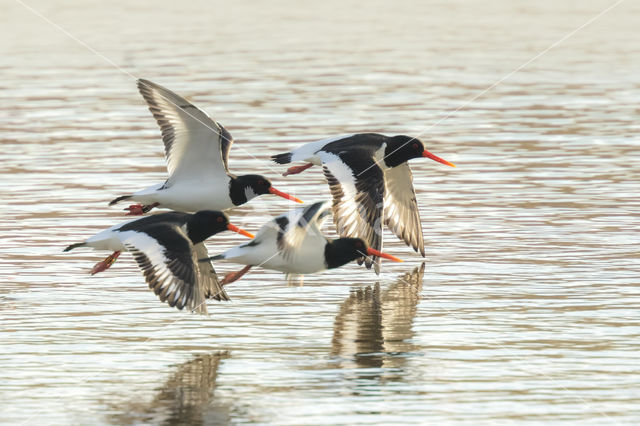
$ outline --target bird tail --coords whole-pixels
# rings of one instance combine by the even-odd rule
[[[109,206],[111,206],[121,201],[130,199],[133,197],[130,195],[122,195],[124,196],[120,196],[109,202]]]
[[[271,158],[275,163],[282,164],[286,164],[290,163],[292,158],[292,154],[291,152],[287,152],[287,153],[272,155]]]
[[[72,244],[66,247],[66,248],[62,251],[67,252],[76,248],[86,246],[86,243],[84,242],[80,242],[82,243],[78,243]]]

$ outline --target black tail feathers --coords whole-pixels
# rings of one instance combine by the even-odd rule
[[[109,201],[109,206],[111,206],[121,201],[126,200],[132,198],[132,196],[130,195],[125,195],[116,198],[110,202]]]
[[[273,161],[279,164],[287,164],[291,162],[291,159],[292,155],[289,151],[289,153],[287,153],[272,155],[271,158]]]
[[[67,247],[62,251],[67,252],[73,249],[80,247],[85,246],[85,244],[83,241],[82,243],[78,243],[72,244]]]

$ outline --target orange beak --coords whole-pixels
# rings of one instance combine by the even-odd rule
[[[447,161],[433,154],[426,150],[424,150],[422,154],[423,157],[429,158],[436,161],[441,163],[452,167],[457,167],[452,163]]]
[[[396,257],[386,253],[381,252],[377,250],[370,248],[367,249],[367,254],[377,256],[383,258],[384,258],[397,262],[403,262],[402,260]]]
[[[270,186],[269,191],[270,193],[281,197],[286,199],[300,203],[303,203],[303,201],[293,196],[278,190]]]
[[[231,231],[235,232],[252,239],[254,238],[254,235],[234,225],[229,223],[227,226],[227,229]]]

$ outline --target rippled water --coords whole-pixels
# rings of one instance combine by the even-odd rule
[[[0,18],[0,96],[2,235],[0,250],[0,422],[29,424],[148,423],[375,424],[422,423],[637,423],[640,418],[640,319],[638,209],[640,62],[636,2],[624,1],[530,63],[526,63],[610,6],[614,1],[566,2],[386,2],[305,4],[233,2],[55,2],[6,0]],[[318,169],[284,179],[267,156],[317,138],[362,131],[421,135],[430,151],[459,165],[456,170],[419,159],[412,162],[428,252],[422,276],[420,258],[389,234],[385,238],[387,251],[407,259],[404,264],[385,264],[381,277],[354,265],[305,278],[303,286],[287,284],[282,274],[257,269],[229,288],[232,303],[210,303],[208,319],[163,306],[147,288],[130,256],[122,256],[109,272],[89,277],[89,268],[106,254],[84,251],[62,254],[61,249],[124,219],[122,212],[105,204],[115,196],[163,180],[165,171],[159,132],[135,88],[134,77],[146,77],[189,97],[227,127],[237,140],[229,166],[238,173],[260,170],[285,189],[309,202],[329,195]],[[291,207],[285,200],[264,197],[233,213],[234,220],[253,232],[268,218]],[[241,241],[241,237],[222,234],[207,244],[214,254]],[[237,267],[220,264],[221,274]]]

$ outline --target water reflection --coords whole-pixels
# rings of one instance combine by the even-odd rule
[[[424,131],[430,147],[460,166],[454,171],[416,161],[413,176],[429,251],[428,291],[435,301],[418,305],[418,298],[388,301],[394,279],[373,287],[375,278],[351,266],[307,277],[304,287],[285,287],[282,274],[258,269],[233,289],[232,304],[216,305],[211,318],[176,317],[169,308],[149,301],[148,291],[129,279],[138,273],[130,257],[99,280],[81,272],[89,257],[63,257],[59,246],[125,220],[121,211],[106,206],[112,196],[164,178],[166,171],[158,130],[135,89],[134,81],[14,1],[3,3],[0,24],[11,37],[0,40],[2,67],[0,122],[3,138],[0,196],[5,207],[0,223],[0,366],[0,424],[168,423],[182,416],[194,419],[232,410],[234,423],[308,424],[455,424],[585,422],[637,424],[640,417],[638,202],[640,64],[637,31],[640,2],[623,2],[541,57],[539,53],[601,12],[615,0],[584,1],[405,2],[306,2],[302,8],[280,0],[260,9],[255,1],[173,2],[90,2],[71,0],[56,9],[51,1],[25,2],[136,76],[152,78],[183,93],[241,138],[232,149],[232,167],[239,172],[265,174],[303,200],[330,196],[321,170],[283,178],[268,156],[322,137],[364,131],[416,135]],[[208,405],[180,403],[179,380],[165,384],[182,362],[217,348],[233,348],[232,359],[221,362]],[[261,197],[232,213],[250,230],[292,207],[287,201]],[[242,241],[223,233],[209,247],[220,253]],[[416,265],[386,264],[384,269],[395,279]],[[489,86],[534,56],[538,59],[489,90]],[[348,298],[345,288],[357,282],[372,286]],[[405,246],[392,236],[387,248],[402,253]]]
[[[148,403],[139,402],[134,400],[118,408],[120,412],[109,419],[116,424],[137,424],[144,423],[172,425],[181,424],[197,425],[205,423],[205,418],[207,424],[217,424],[226,423],[229,419],[228,411],[212,402],[212,394],[215,387],[219,367],[223,359],[229,358],[229,351],[221,351],[210,354],[201,355],[179,366],[175,372],[159,390],[158,394]]]
[[[402,276],[385,291],[381,291],[379,283],[352,291],[350,295],[342,304],[335,320],[331,355],[337,358],[340,368],[374,368],[367,377],[380,375],[382,368],[400,368],[405,364],[408,353],[416,350],[412,342],[413,335],[412,324],[417,311],[417,306],[421,296],[422,283],[425,267],[424,261],[420,267],[416,267],[413,271]]]

